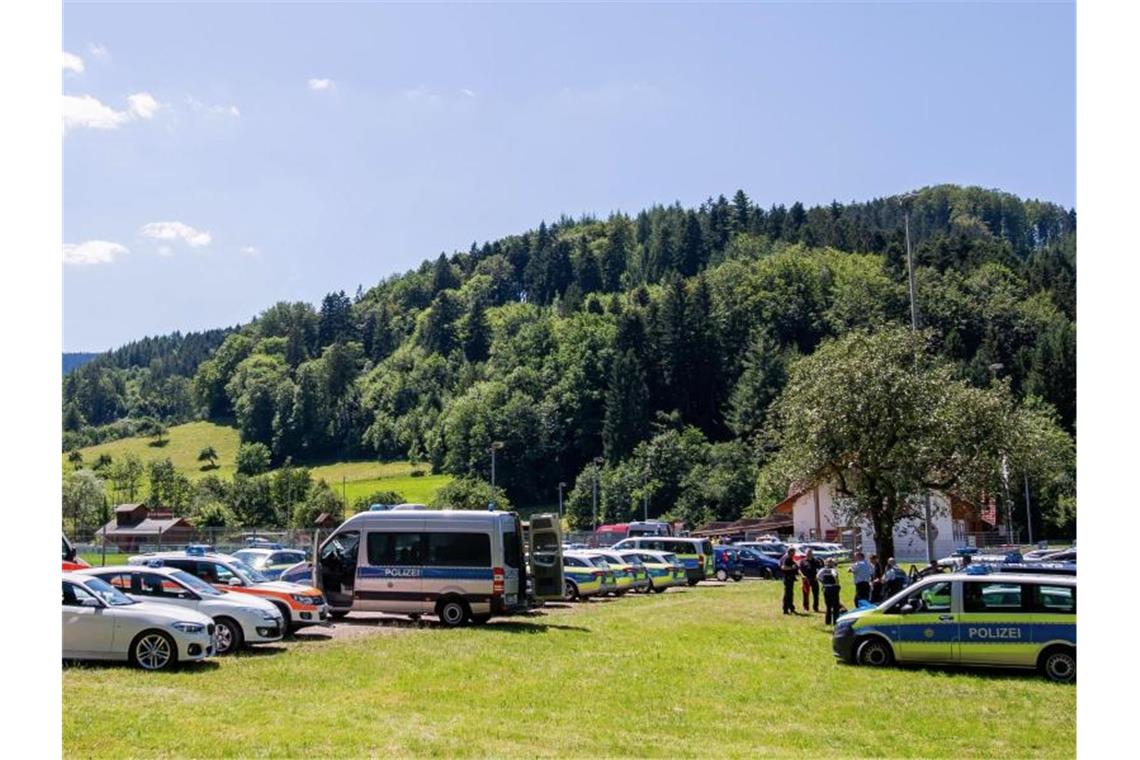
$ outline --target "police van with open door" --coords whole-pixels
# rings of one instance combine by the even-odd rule
[[[334,618],[356,611],[404,614],[416,618],[423,614],[434,614],[447,626],[487,622],[492,616],[513,614],[527,609],[528,552],[534,569],[533,594],[540,599],[561,598],[561,540],[556,517],[538,514],[530,520],[529,552],[518,513],[498,511],[430,510],[398,510],[361,512],[348,519],[320,546],[312,571],[315,584],[324,591]]]

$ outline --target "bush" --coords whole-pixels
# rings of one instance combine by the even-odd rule
[[[496,486],[492,489],[491,484],[476,478],[466,477],[454,480],[437,491],[430,505],[434,508],[449,509],[487,510],[489,503],[493,500],[496,508],[502,510],[510,509],[510,503],[504,490]]]
[[[353,504],[354,512],[367,511],[372,504],[379,504],[392,505],[405,503],[405,498],[402,494],[392,491],[377,491],[366,496],[357,498]]]
[[[410,477],[422,477],[425,475],[425,471],[421,469],[415,469],[410,472]]]
[[[271,456],[269,448],[260,442],[241,444],[236,457],[236,467],[238,473],[252,476],[263,473],[269,469]]]
[[[306,528],[313,527],[318,516],[325,512],[332,515],[339,521],[343,516],[343,505],[340,498],[325,481],[321,479],[310,490],[304,501],[296,505],[291,516],[292,526],[296,528]]]

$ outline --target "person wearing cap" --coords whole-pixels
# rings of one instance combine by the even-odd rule
[[[818,572],[818,580],[823,592],[825,607],[825,624],[834,625],[837,621],[841,609],[840,598],[840,579],[836,567],[836,561],[831,558],[826,560],[824,568]]]

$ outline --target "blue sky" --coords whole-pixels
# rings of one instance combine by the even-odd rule
[[[655,203],[697,204],[706,197],[742,188],[760,204],[861,200],[940,182],[978,184],[1070,205],[1075,203],[1075,22],[1072,4],[619,6],[399,6],[356,4],[70,4],[64,9],[64,350],[102,350],[141,336],[242,323],[278,299],[318,301],[328,290],[365,288],[428,257],[526,229],[564,214],[631,212]]]

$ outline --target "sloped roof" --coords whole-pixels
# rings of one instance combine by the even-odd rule
[[[95,532],[100,535],[113,536],[143,536],[148,535],[152,536],[164,534],[174,528],[184,528],[188,529],[192,527],[184,518],[178,517],[164,519],[156,519],[148,518],[130,525],[120,526],[114,522],[110,522]]]

